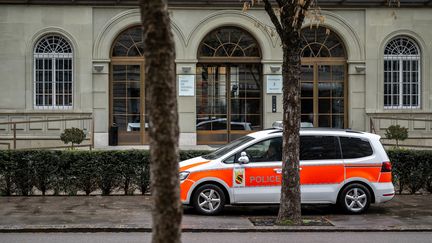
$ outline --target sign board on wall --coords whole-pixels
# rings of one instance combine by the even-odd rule
[[[179,96],[194,96],[195,94],[195,75],[180,75],[178,76],[179,84]]]
[[[267,75],[267,93],[279,94],[282,93],[282,75]]]

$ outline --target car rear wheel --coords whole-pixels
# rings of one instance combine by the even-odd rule
[[[220,213],[224,207],[225,203],[225,195],[219,186],[208,184],[199,187],[195,192],[192,200],[192,204],[195,210],[201,214],[210,215],[214,215]]]
[[[355,183],[351,184],[344,188],[339,197],[338,203],[341,208],[346,212],[352,214],[360,214],[364,212],[369,208],[371,200],[371,194],[368,188],[361,184]]]

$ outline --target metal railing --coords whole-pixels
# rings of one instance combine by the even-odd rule
[[[377,133],[377,129],[375,125],[374,120],[378,120],[403,121],[409,121],[432,122],[432,119],[418,118],[406,118],[394,117],[374,116],[369,116],[369,120],[370,124],[369,128],[369,132],[372,133],[376,134]],[[400,144],[397,146],[402,147],[412,148],[427,149],[432,149],[432,146],[426,145],[422,145],[404,144]],[[396,146],[396,144],[388,143],[383,143],[384,146]]]
[[[17,138],[17,124],[25,124],[40,123],[61,122],[76,121],[80,121],[91,120],[90,127],[88,132],[90,135],[89,139],[90,143],[88,144],[74,145],[74,147],[89,147],[90,151],[94,146],[94,121],[93,116],[91,117],[68,118],[62,119],[52,119],[40,120],[22,121],[0,122],[0,125],[10,125],[13,134],[11,139],[2,139],[5,140],[12,140],[12,149],[15,150],[17,149],[17,140],[38,140],[37,138],[33,139],[27,138]],[[48,147],[26,148],[28,149],[52,149],[69,148],[72,146],[50,146],[52,147]],[[9,151],[11,148],[11,144],[2,142],[0,145],[6,145]],[[60,137],[57,139],[60,140]]]

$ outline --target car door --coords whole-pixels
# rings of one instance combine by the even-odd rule
[[[302,135],[300,138],[300,169],[301,197],[302,203],[333,203],[337,196],[339,185],[344,182],[345,172],[343,159],[342,159],[338,137],[326,135]]]
[[[279,136],[273,138],[262,140],[241,151],[246,153],[249,159],[249,163],[245,164],[235,163],[233,171],[233,191],[235,203],[279,203],[280,197],[281,174],[282,154],[282,138]],[[240,153],[237,153],[236,159],[240,158]]]
[[[364,179],[370,182],[378,182],[381,172],[382,163],[382,159],[374,152],[370,143],[367,138],[354,137],[349,137],[341,136],[340,138],[341,146],[343,153],[344,162],[346,171],[346,180],[354,180],[360,178]]]

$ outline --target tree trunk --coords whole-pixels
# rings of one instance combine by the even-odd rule
[[[280,207],[277,220],[277,224],[292,224],[297,225],[301,223],[301,205],[299,175],[299,146],[300,114],[299,91],[300,69],[300,39],[297,32],[293,31],[290,33],[286,31],[282,39],[283,47],[283,62],[282,66],[283,84],[283,148],[282,181]]]
[[[162,0],[140,0],[141,15],[143,27],[145,70],[147,108],[149,116],[150,153],[151,161],[151,184],[153,204],[152,214],[153,218],[153,227],[152,242],[180,242],[181,228],[182,206],[180,201],[179,182],[178,174],[179,170],[178,164],[179,160],[178,145],[178,119],[176,95],[175,62],[175,50],[166,1]]]

